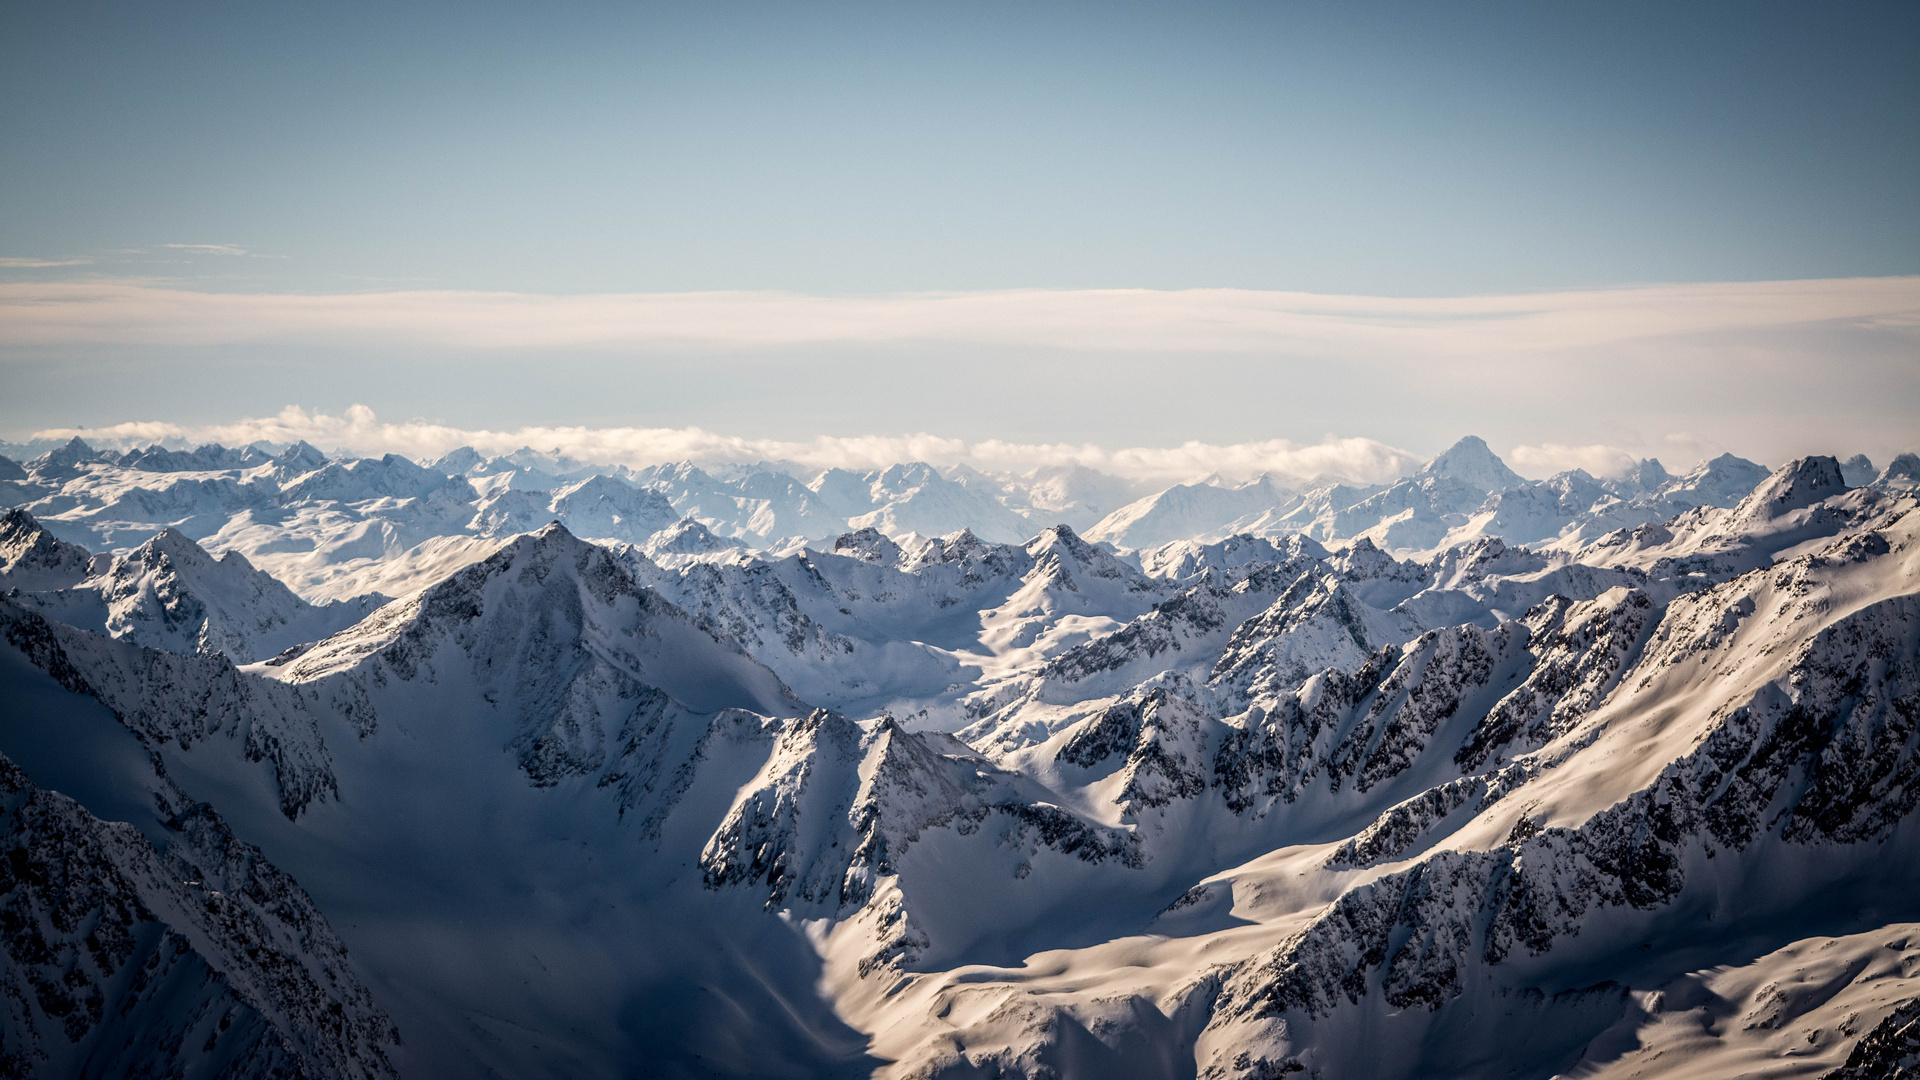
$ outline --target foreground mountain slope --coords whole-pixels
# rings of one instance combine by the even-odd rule
[[[191,801],[158,771],[104,709],[32,666],[18,649],[44,650],[46,625],[30,614],[10,625],[0,652],[0,729],[29,766],[136,824],[103,821],[68,797],[36,785],[12,759],[0,760],[0,980],[6,1005],[0,1016],[0,1055],[10,1075],[197,1075],[391,1077],[398,1034],[363,984],[343,945],[306,892],[255,848],[239,840],[211,806]]]

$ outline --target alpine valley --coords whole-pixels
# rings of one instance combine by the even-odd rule
[[[1920,458],[1807,457],[1770,468],[1728,454],[1676,473],[1649,459],[1620,475],[1523,479],[1471,436],[1392,484],[1204,478],[1158,490],[1080,467],[1004,475],[910,462],[867,473],[780,463],[604,467],[545,452],[337,458],[309,445],[101,450],[80,441],[0,460],[0,940],[0,1077],[843,1077],[921,1078],[1916,1077],[1920,1060]]]

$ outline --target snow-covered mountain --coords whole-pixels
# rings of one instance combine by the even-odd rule
[[[1153,547],[1184,539],[1269,531],[1259,524],[1298,506],[1302,500],[1298,494],[1276,484],[1270,477],[1263,477],[1243,485],[1231,486],[1210,483],[1178,484],[1123,506],[1100,520],[1088,531],[1088,538],[1130,548]]]
[[[945,536],[962,529],[993,543],[1019,543],[1058,523],[1123,551],[1248,535],[1277,539],[1298,534],[1335,546],[1363,536],[1384,551],[1421,557],[1489,535],[1531,545],[1579,547],[1610,531],[1661,522],[1692,506],[1732,506],[1767,474],[1764,468],[1726,455],[1676,478],[1651,459],[1618,477],[1595,478],[1577,470],[1538,482],[1519,479],[1481,440],[1468,437],[1413,475],[1382,488],[1326,479],[1298,491],[1268,476],[1241,484],[1210,477],[1153,489],[1080,466],[993,477],[961,465],[942,470],[914,462],[862,473],[767,462],[711,468],[680,462],[640,470],[592,464],[527,448],[493,459],[464,447],[424,466],[400,456],[335,460],[313,446],[172,449],[155,445],[122,453],[96,450],[76,438],[19,466],[0,465],[0,497],[31,512],[55,538],[98,552],[125,553],[172,527],[217,555],[235,550],[313,603],[411,591],[490,553],[506,538],[558,519],[577,535],[638,545],[684,518],[752,550],[786,555],[868,526],[897,539]],[[1920,467],[1901,457],[1872,479],[1873,487],[1913,486]]]
[[[1010,508],[1024,515],[1030,522],[1061,523],[1083,533],[1092,529],[1103,518],[1144,495],[1141,484],[1082,466],[1044,466],[1025,474],[1004,476],[997,482],[962,466],[952,472],[956,481],[999,493],[998,497]]]
[[[263,659],[357,623],[386,599],[376,594],[319,605],[308,604],[274,577],[253,567],[235,550],[216,559],[175,529],[165,529],[126,555],[93,559],[82,549],[52,540],[25,511],[14,509],[0,525],[14,536],[38,535],[15,562],[21,569],[6,578],[19,589],[22,600],[61,621],[168,651],[202,655],[224,655],[243,662]],[[86,568],[83,577],[60,588],[72,575],[46,571],[48,563]]]
[[[679,518],[673,506],[657,492],[640,489],[608,476],[596,475],[548,490],[497,486],[479,499],[471,528],[485,537],[507,536],[536,529],[549,521],[560,521],[580,535],[629,543],[641,542],[674,524]]]
[[[85,548],[59,540],[44,528],[25,510],[12,508],[0,513],[0,589],[18,588],[29,591],[61,589],[74,585],[85,579],[92,564],[92,556]]]
[[[101,454],[70,442],[20,470],[27,501],[0,522],[0,985],[0,1059],[20,1075],[1190,1077],[1902,1075],[1920,1048],[1920,908],[1920,467],[1805,457],[1770,471],[1724,456],[1677,477],[1650,460],[1623,476],[1523,480],[1471,438],[1409,477],[1383,486],[1192,483],[1142,495],[1071,472],[1012,480],[921,465],[797,476],[785,465],[602,471],[549,454],[329,460],[309,446]],[[1099,510],[1100,540],[1033,512]]]
[[[829,469],[814,478],[807,487],[853,528],[874,528],[891,536],[912,533],[939,537],[965,528],[988,540],[1016,543],[1031,534],[1030,521],[1001,503],[996,493],[948,479],[928,464],[915,462],[857,475],[842,469]]]

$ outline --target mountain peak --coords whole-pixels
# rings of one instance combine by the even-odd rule
[[[74,436],[65,444],[43,455],[33,463],[39,472],[60,471],[70,470],[83,463],[99,460],[100,456],[96,450],[78,436]]]
[[[1063,545],[1070,551],[1078,551],[1088,549],[1089,545],[1069,526],[1062,522],[1045,528],[1026,544],[1029,551],[1036,554],[1057,544]]]
[[[464,475],[484,464],[485,460],[481,454],[471,446],[461,446],[432,462],[430,467],[437,471],[443,472],[449,475]]]
[[[48,531],[24,508],[11,508],[0,512],[0,593],[13,586],[28,592],[69,587],[83,580],[92,556],[84,548],[59,540]]]
[[[1849,487],[1865,486],[1873,482],[1879,472],[1865,454],[1857,454],[1841,463],[1842,475]]]
[[[700,713],[741,706],[771,716],[792,710],[795,699],[772,672],[635,578],[623,560],[607,548],[580,539],[557,520],[513,539],[485,559],[323,641],[276,674],[286,682],[306,682],[359,667],[377,655],[400,679],[433,681],[437,650],[449,641],[474,662],[471,674],[451,668],[446,677],[473,680],[516,698],[537,731],[609,687],[623,686],[628,695],[645,692],[632,682],[638,679]]]
[[[1423,466],[1418,475],[1457,479],[1488,492],[1496,492],[1524,485],[1524,479],[1510,469],[1480,437],[1470,435],[1462,438],[1446,451]]]
[[[308,472],[323,467],[329,461],[326,454],[306,441],[302,440],[288,448],[273,459],[273,463],[283,469],[301,473]]]
[[[887,565],[896,565],[902,560],[902,551],[898,544],[875,528],[867,527],[840,536],[834,541],[833,552],[871,562]]]
[[[1651,492],[1672,480],[1672,476],[1655,457],[1640,460],[1623,474],[1613,481],[1617,484],[1630,486],[1640,491]]]
[[[164,556],[171,559],[187,561],[195,565],[210,565],[214,561],[212,556],[191,539],[173,527],[163,528],[138,548],[134,554],[139,557],[136,561],[143,561],[156,555]]]
[[[1831,456],[1810,456],[1786,463],[1758,485],[1736,508],[1736,516],[1742,520],[1767,521],[1849,490],[1840,463]]]
[[[1884,485],[1911,486],[1920,483],[1920,456],[1910,452],[1903,452],[1894,458],[1879,475],[1878,482]]]
[[[684,554],[705,554],[720,551],[742,549],[745,545],[737,539],[717,537],[706,525],[693,517],[686,516],[654,534],[641,545],[642,552],[650,556]]]

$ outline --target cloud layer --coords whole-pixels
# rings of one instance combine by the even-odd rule
[[[927,434],[820,437],[805,441],[742,438],[694,428],[580,427],[527,427],[510,430],[467,429],[421,421],[383,422],[366,406],[356,405],[335,416],[290,405],[274,416],[197,426],[151,421],[84,429],[56,428],[34,432],[34,439],[83,438],[95,446],[128,447],[156,442],[189,445],[213,441],[234,447],[261,440],[284,444],[304,440],[329,450],[349,449],[362,454],[398,453],[427,461],[465,444],[493,456],[526,447],[562,453],[585,461],[638,467],[683,459],[708,464],[773,460],[820,468],[835,466],[864,470],[915,460],[942,465],[967,464],[987,471],[1022,472],[1045,466],[1083,466],[1139,480],[1171,483],[1216,474],[1236,481],[1268,472],[1293,484],[1328,475],[1366,482],[1387,481],[1419,466],[1418,456],[1368,438],[1330,438],[1318,444],[1297,445],[1286,440],[1220,445],[1192,442],[1169,448],[1134,447],[1110,449],[1090,444],[1024,444],[993,440],[973,442]]]
[[[1464,433],[1482,434],[1528,476],[1577,467],[1605,475],[1649,455],[1676,469],[1726,449],[1766,463],[1810,453],[1889,455],[1911,449],[1920,386],[1920,277],[1659,286],[1532,295],[1406,299],[1231,290],[1032,290],[846,297],[761,293],[550,295],[408,291],[328,295],[214,293],[122,280],[0,284],[0,423],[11,433],[156,415],[211,420],[317,399],[334,411],[196,428],[135,424],[159,437],[313,442],[427,456],[463,442],[496,451],[529,444],[608,461],[776,459],[867,467],[910,458],[1012,469],[1073,462],[1142,478],[1183,479],[1208,473],[1386,478],[1411,460],[1399,446],[1433,454]],[[342,409],[355,400],[391,415],[465,417],[467,422],[388,424]],[[942,435],[815,437],[820,431],[940,431]],[[1320,438],[1322,432],[1367,433],[1386,440]]]
[[[0,346],[88,343],[203,345],[280,341],[385,341],[466,349],[603,348],[704,345],[725,348],[926,341],[1025,345],[1086,350],[1406,355],[1443,359],[1550,354],[1641,339],[1763,330],[1841,322],[1908,333],[1920,331],[1920,277],[1684,285],[1488,297],[1403,299],[1242,290],[1025,290],[853,297],[758,293],[554,295],[429,291],[320,295],[208,293],[121,281],[0,284]]]

